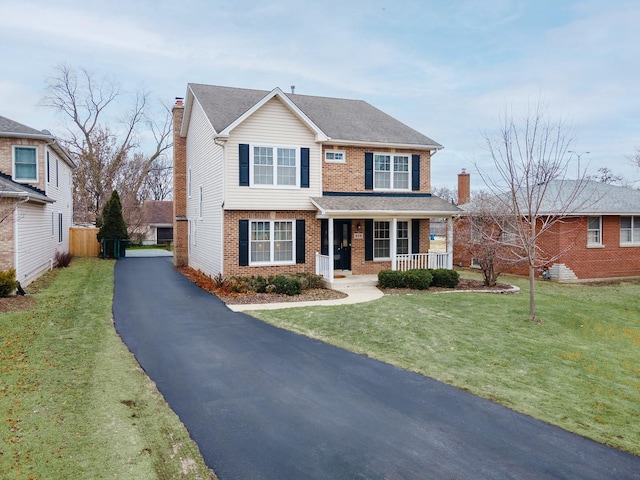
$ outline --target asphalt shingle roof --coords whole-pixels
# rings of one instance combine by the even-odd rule
[[[0,135],[4,133],[13,134],[38,135],[47,135],[43,132],[17,122],[5,117],[0,116]]]
[[[45,195],[45,193],[37,188],[15,182],[7,175],[0,172],[0,197],[26,198],[37,201],[50,203],[54,201]]]
[[[419,213],[437,215],[451,215],[458,211],[457,207],[438,197],[430,196],[383,196],[373,194],[369,195],[346,195],[315,197],[311,199],[323,213],[350,212],[355,215],[359,213],[366,213],[386,214]]]
[[[441,148],[440,144],[364,101],[284,93],[321,131],[334,140],[390,144],[401,144]],[[202,106],[216,132],[222,131],[271,92],[266,91],[197,84],[189,84],[189,88]]]

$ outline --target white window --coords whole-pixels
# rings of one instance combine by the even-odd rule
[[[390,221],[374,221],[374,259],[379,260],[386,259],[390,259]]]
[[[381,189],[408,190],[410,186],[409,180],[410,164],[410,157],[406,155],[378,154],[374,154],[374,189]]]
[[[588,217],[587,220],[588,224],[587,235],[587,245],[602,245],[602,238],[601,217],[597,217]]]
[[[258,186],[297,187],[299,177],[298,173],[299,165],[299,149],[288,147],[254,146],[251,152],[251,173],[252,185]]]
[[[37,147],[15,146],[13,147],[14,165],[14,180],[19,181],[38,181],[37,162]]]
[[[344,151],[328,150],[329,151],[325,151],[325,162],[334,163],[344,163],[346,162],[346,158],[345,153]]]
[[[620,219],[620,244],[640,244],[640,216],[621,216]]]
[[[259,220],[250,222],[250,264],[287,264],[294,263],[294,257],[295,247],[294,242],[295,234],[293,221],[270,220]]]
[[[187,184],[188,198],[191,198],[192,194],[192,179],[191,170],[189,167],[187,174]]]
[[[410,244],[409,225],[409,221],[397,221],[397,229],[396,252],[398,254],[410,254]]]
[[[61,243],[63,242],[63,215],[60,211],[60,213],[58,213],[58,242]]]
[[[202,219],[203,217],[203,185],[199,186],[199,196],[198,213],[199,219]]]

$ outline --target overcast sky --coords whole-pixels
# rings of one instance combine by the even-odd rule
[[[185,94],[187,82],[269,90],[296,85],[296,93],[365,100],[445,146],[432,160],[432,185],[455,186],[457,173],[464,167],[473,173],[473,162],[489,165],[483,135],[498,128],[506,106],[518,109],[542,97],[554,118],[562,117],[574,126],[577,138],[572,150],[582,153],[582,167],[588,163],[592,171],[604,165],[632,180],[640,180],[640,171],[632,167],[628,158],[640,144],[640,3],[636,0],[460,0],[266,0],[148,0],[76,0],[18,1],[0,0],[0,39],[3,59],[0,77],[0,114],[32,127],[63,133],[60,116],[39,106],[46,78],[62,63],[110,75],[131,91],[144,87],[167,104]]]

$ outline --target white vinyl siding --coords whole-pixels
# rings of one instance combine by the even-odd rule
[[[226,189],[225,208],[244,210],[315,210],[309,198],[322,195],[322,148],[315,140],[315,134],[278,99],[273,98],[233,130],[225,146]],[[295,180],[297,187],[278,187],[267,185],[257,185],[253,182],[251,187],[239,186],[239,144],[250,144],[250,156],[254,155],[253,147],[258,146],[296,148],[296,156]],[[300,148],[310,148],[309,169],[309,188],[300,188]],[[293,168],[283,165],[282,174],[290,181]],[[249,165],[253,165],[252,157]],[[254,176],[250,175],[251,183]]]
[[[222,210],[224,182],[223,177],[223,148],[214,141],[214,132],[200,105],[196,99],[192,108],[186,145],[187,171],[190,177],[189,182],[193,189],[193,195],[187,199],[187,216],[190,224],[189,265],[194,268],[212,276],[222,272],[223,266],[223,214]]]

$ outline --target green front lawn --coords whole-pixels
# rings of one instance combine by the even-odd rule
[[[537,286],[537,311],[541,323],[528,322],[528,293],[525,279],[503,276],[499,281],[516,284],[523,289],[521,294],[445,293],[441,294],[389,295],[370,303],[330,307],[312,307],[249,312],[262,320],[437,379],[600,442],[640,455],[640,302],[640,283],[627,282],[616,285],[563,285],[540,281]]]
[[[205,465],[198,449],[177,417],[170,409],[119,337],[112,326],[113,260],[75,259],[69,268],[50,272],[27,291],[39,290],[33,296],[35,303],[29,311],[0,312],[0,479],[74,479],[78,478],[159,479],[203,479],[216,477]]]

